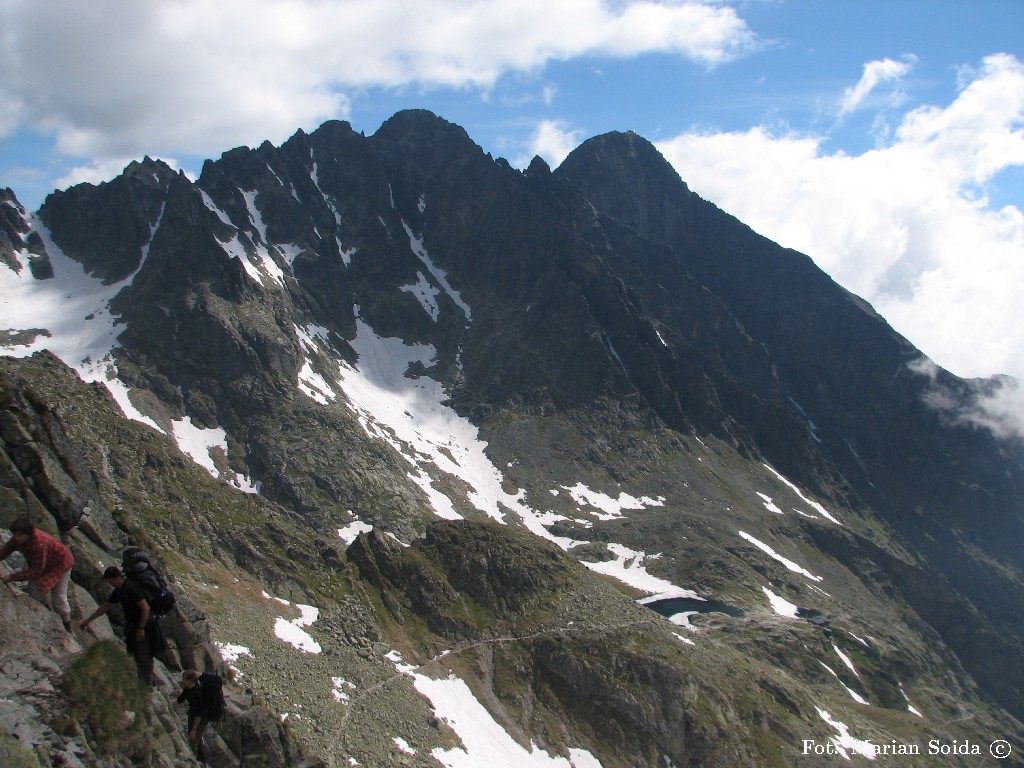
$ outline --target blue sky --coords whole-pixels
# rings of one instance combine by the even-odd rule
[[[5,0],[0,6],[0,184],[11,187],[31,210],[54,188],[111,178],[130,160],[149,153],[195,174],[203,161],[237,145],[283,141],[299,127],[309,131],[328,118],[342,118],[369,134],[398,109],[422,106],[464,127],[484,149],[523,168],[536,153],[555,166],[582,140],[609,130],[633,130],[654,142],[691,188],[781,244],[806,252],[841,284],[862,296],[937,364],[968,378],[1006,372],[1024,379],[1024,40],[1024,2],[1015,0],[378,0],[97,0]],[[1020,390],[1006,387],[997,418],[1012,420],[1024,412]]]

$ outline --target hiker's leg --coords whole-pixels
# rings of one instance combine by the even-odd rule
[[[43,593],[35,581],[29,581],[27,587],[28,593],[36,600],[48,608],[52,608],[50,600],[50,593]]]
[[[135,661],[138,675],[143,682],[148,685],[152,685],[153,675],[153,659],[148,638],[140,639],[133,637],[133,641],[132,645],[129,649]]]
[[[70,569],[63,574],[61,578],[51,591],[51,598],[53,610],[60,616],[65,625],[70,624],[71,616],[71,610],[68,598],[68,590],[71,571]]]
[[[196,742],[195,746],[197,759],[205,762],[205,749],[203,740],[206,727],[208,723],[208,719],[206,717],[202,717],[196,729]]]

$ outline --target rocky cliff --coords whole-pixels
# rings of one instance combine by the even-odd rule
[[[184,733],[185,711],[173,701],[181,689],[177,673],[185,668],[214,671],[232,677],[211,634],[206,615],[190,598],[186,586],[171,573],[171,587],[177,598],[176,610],[160,620],[170,645],[157,666],[153,689],[141,685],[114,628],[105,616],[82,631],[76,621],[91,614],[110,592],[101,579],[104,566],[120,563],[120,550],[130,542],[153,544],[163,537],[135,539],[128,532],[142,521],[122,506],[108,506],[111,464],[94,465],[75,428],[102,428],[98,420],[81,421],[82,408],[93,416],[118,418],[105,394],[83,389],[62,363],[47,355],[36,370],[4,370],[0,375],[0,491],[4,494],[2,526],[7,527],[16,516],[28,515],[38,527],[63,540],[76,556],[69,598],[76,618],[71,633],[64,629],[58,616],[17,589],[5,589],[0,597],[3,658],[2,665],[4,749],[28,766],[175,766],[196,764]],[[273,714],[253,700],[252,692],[230,686],[226,719],[210,737],[211,765],[313,766]],[[105,456],[120,473],[126,444],[122,437]],[[170,555],[168,539],[158,546]],[[192,468],[177,458],[177,467]]]

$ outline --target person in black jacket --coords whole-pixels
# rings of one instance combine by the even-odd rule
[[[207,698],[199,682],[199,674],[194,670],[185,670],[182,675],[182,690],[177,699],[177,703],[187,703],[188,707],[187,719],[188,739],[199,761],[205,764],[205,752],[203,742],[204,732],[209,721],[207,709]]]
[[[104,572],[103,579],[114,588],[109,597],[86,619],[80,625],[82,629],[87,629],[90,622],[103,615],[115,604],[120,604],[124,610],[125,625],[124,629],[127,649],[135,660],[139,677],[146,685],[152,685],[154,656],[164,651],[166,647],[166,640],[156,618],[152,613],[141,586],[136,581],[127,579],[117,566],[110,566]]]

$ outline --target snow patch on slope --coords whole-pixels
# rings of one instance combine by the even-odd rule
[[[453,288],[448,281],[446,273],[435,265],[423,244],[423,239],[415,237],[410,227],[403,221],[403,226],[409,238],[411,250],[418,257],[445,292],[464,313],[468,322],[472,320],[471,308],[462,298],[460,293]]]
[[[226,463],[228,447],[226,431],[221,427],[203,428],[194,425],[189,415],[171,422],[172,436],[180,450],[215,478],[223,480],[237,489],[250,494],[259,494],[262,483],[245,476],[241,476],[230,470],[223,472],[217,467],[215,459],[217,450],[222,453],[222,460]]]
[[[574,500],[578,504],[592,507],[600,511],[592,514],[602,520],[608,520],[622,517],[623,510],[639,510],[648,507],[665,506],[665,497],[659,497],[655,499],[645,496],[637,498],[623,492],[615,499],[601,492],[590,489],[583,482],[578,482],[574,487],[561,486]]]
[[[360,533],[369,533],[374,529],[373,526],[366,523],[361,520],[356,520],[347,526],[338,529],[338,536],[348,545],[352,544]]]
[[[760,541],[744,531],[738,531],[739,536],[743,538],[782,564],[791,571],[800,574],[813,581],[818,582],[822,581],[822,577],[817,576],[811,573],[793,561],[786,558],[781,555],[768,545]]]
[[[917,709],[914,707],[905,690],[902,682],[899,682],[899,687],[900,691],[904,698],[907,704],[907,710],[911,713],[918,717],[923,718],[923,714]]]
[[[241,656],[247,656],[254,659],[254,654],[248,647],[236,644],[221,642],[213,642],[220,652],[223,659],[234,673],[237,680],[245,675],[234,664]]]
[[[645,560],[655,559],[658,555],[651,555],[614,543],[608,543],[607,547],[616,559],[603,562],[595,562],[581,561],[583,565],[595,572],[613,577],[626,584],[649,594],[661,594],[670,593],[675,596],[698,597],[696,594],[680,588],[673,583],[649,573],[644,565]]]
[[[190,417],[186,416],[180,420],[172,421],[172,434],[179,449],[215,477],[220,474],[211,455],[212,449],[221,449],[226,456],[227,451],[226,432],[221,428],[203,428],[195,426],[192,422]]]
[[[296,385],[301,392],[315,401],[323,405],[327,405],[336,400],[337,394],[334,387],[314,369],[310,358],[304,358],[298,372]],[[303,349],[309,354],[316,355],[328,347],[328,329],[321,326],[311,325],[304,326],[292,325]]]
[[[109,357],[100,368],[105,371],[105,375],[100,379],[106,387],[124,415],[130,419],[147,425],[160,432],[165,432],[154,420],[137,409],[130,399],[130,389],[117,377],[117,367]]]
[[[406,286],[400,286],[399,290],[410,293],[416,298],[424,309],[434,322],[438,321],[440,310],[437,300],[440,290],[431,284],[421,272],[417,271],[417,282]]]
[[[856,677],[860,677],[859,673],[856,669],[851,658],[846,654],[833,642],[832,647],[835,652],[847,667]]]
[[[336,701],[340,703],[347,703],[350,699],[350,695],[346,689],[351,690],[355,690],[356,686],[352,683],[340,677],[331,677],[333,689],[332,694]]]
[[[819,661],[820,664],[839,681],[842,686],[847,692],[858,704],[869,705],[869,702],[848,686],[841,680],[837,672],[828,665]]]
[[[359,357],[355,369],[342,362],[339,368],[339,384],[367,434],[386,440],[417,469],[431,463],[437,470],[463,480],[469,487],[468,499],[473,506],[495,520],[503,521],[506,510],[517,511],[527,509],[522,502],[523,492],[513,495],[502,489],[503,477],[485,455],[486,442],[479,439],[479,431],[472,423],[445,404],[447,397],[440,383],[426,376],[408,377],[407,372],[414,363],[427,367],[433,364],[437,352],[432,345],[407,344],[400,339],[380,337],[361,319],[357,319],[357,334],[351,345]],[[434,508],[441,516],[451,516],[452,509],[433,496]]]
[[[877,748],[871,741],[857,739],[850,735],[848,726],[841,722],[834,720],[825,709],[815,708],[819,715],[824,721],[836,731],[836,736],[830,738],[830,740],[843,757],[849,760],[848,751],[858,754],[871,760],[875,760],[877,753]]]
[[[819,503],[810,499],[794,484],[769,465],[764,463],[763,466],[767,469],[794,492],[802,501],[813,509],[820,515],[826,519],[838,525],[842,525],[842,523]]]
[[[240,190],[246,204],[249,218],[260,237],[261,243],[268,244],[266,225],[263,220],[262,215],[255,202],[257,190]]]
[[[260,238],[258,244],[255,237],[251,237],[234,225],[224,211],[219,208],[204,190],[199,191],[207,208],[218,217],[220,221],[236,232],[228,241],[218,240],[221,247],[228,256],[239,260],[249,277],[265,287],[268,279],[284,287],[284,273],[269,253],[266,235],[266,228],[261,215],[255,204],[255,191],[241,191],[246,202],[249,219]],[[244,234],[245,240],[240,236]]]
[[[768,598],[775,613],[781,616],[792,618],[799,618],[798,611],[798,607],[784,598],[774,593],[766,587],[762,587],[762,590]]]
[[[436,748],[430,754],[446,768],[478,768],[483,765],[492,768],[601,768],[601,763],[585,749],[569,748],[570,757],[552,756],[532,742],[529,751],[513,739],[476,698],[465,681],[451,673],[446,678],[435,679],[417,672],[415,667],[403,663],[400,654],[393,651],[387,655],[399,671],[411,678],[417,691],[428,700],[438,719],[445,721],[460,738],[464,747],[448,749]]]
[[[781,515],[785,513],[774,503],[772,498],[758,491],[757,494],[762,500],[766,509],[771,512]]]
[[[298,372],[297,379],[297,386],[301,392],[322,405],[326,405],[334,401],[336,397],[329,383],[319,374],[314,370],[310,361],[306,359]]]
[[[109,303],[123,288],[131,283],[138,271],[116,284],[104,285],[101,280],[88,274],[82,265],[66,256],[53,240],[48,229],[34,214],[24,220],[42,239],[54,273],[52,278],[37,281],[28,268],[28,251],[15,252],[14,257],[22,267],[20,273],[0,266],[0,328],[7,332],[6,339],[0,331],[0,348],[5,356],[22,358],[47,349],[74,370],[84,382],[101,382],[107,387],[127,418],[139,421],[163,432],[153,420],[143,415],[131,402],[128,389],[117,377],[117,369],[112,356],[118,337],[125,327],[110,314]],[[149,245],[162,220],[162,213],[151,229],[150,240],[142,249],[140,267],[148,256]],[[30,338],[18,331],[43,331]]]
[[[278,617],[275,622],[274,629],[275,635],[281,640],[306,653],[315,654],[321,653],[322,649],[320,645],[305,629],[313,624],[319,617],[319,609],[312,606],[296,603],[294,607],[300,612],[300,617],[292,619]],[[272,596],[264,592],[264,597],[286,606],[292,605],[289,601]]]

